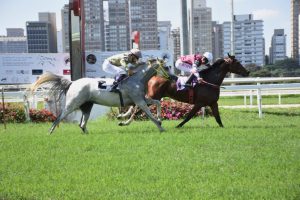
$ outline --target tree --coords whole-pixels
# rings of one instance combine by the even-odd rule
[[[266,65],[263,67],[257,67],[257,66],[253,64],[245,66],[250,72],[250,76],[255,77],[286,77],[290,76],[291,77],[300,76],[300,67],[298,63],[295,60],[287,58],[287,59],[279,61],[272,65]]]

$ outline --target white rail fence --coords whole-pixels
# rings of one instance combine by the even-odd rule
[[[244,96],[244,107],[249,107],[253,107],[253,100],[256,95],[257,106],[259,117],[262,118],[262,110],[263,106],[262,101],[262,97],[268,95],[278,95],[278,104],[281,105],[281,95],[292,94],[300,94],[300,77],[284,77],[280,78],[228,78],[224,80],[220,95],[223,96]],[[4,102],[24,102],[25,107],[32,108],[37,108],[37,102],[44,101],[45,95],[44,91],[37,92],[32,96],[28,95],[28,91],[27,93],[24,89],[29,87],[29,85],[13,86],[13,89],[20,89],[20,91],[9,91],[12,87],[12,86],[8,86],[0,85],[0,89],[4,88],[6,90],[4,93]],[[249,106],[247,104],[247,98],[249,98]],[[299,107],[300,105],[300,98],[299,100]]]
[[[300,94],[300,77],[283,77],[279,78],[235,78],[225,79],[223,83],[226,84],[232,84],[230,85],[225,85],[221,92],[220,96],[244,96],[244,104],[247,108],[247,98],[249,95],[250,102],[250,106],[253,106],[253,96],[256,96],[257,102],[258,112],[259,118],[262,118],[262,97],[265,95],[278,95],[278,104],[281,105],[281,95],[288,94]],[[299,106],[300,104],[300,98],[299,100]]]

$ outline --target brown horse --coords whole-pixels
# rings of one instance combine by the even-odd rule
[[[159,100],[163,97],[169,97],[178,101],[193,104],[194,106],[183,121],[176,127],[179,128],[183,126],[187,122],[203,107],[208,106],[210,107],[215,118],[220,127],[223,127],[219,112],[218,103],[220,92],[220,87],[227,73],[229,72],[244,76],[249,76],[249,71],[244,68],[239,61],[236,60],[234,56],[227,55],[230,56],[226,59],[220,59],[215,62],[210,68],[210,69],[202,73],[203,78],[203,82],[195,86],[191,89],[177,90],[177,85],[175,80],[167,79],[164,77],[159,76],[155,76],[150,79],[148,83],[148,88],[147,97],[154,99]]]

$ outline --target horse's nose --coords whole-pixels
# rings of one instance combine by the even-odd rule
[[[246,70],[248,71],[246,73],[248,77],[250,75],[250,71]]]

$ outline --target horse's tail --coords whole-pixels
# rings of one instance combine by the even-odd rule
[[[62,93],[66,94],[72,82],[62,76],[57,75],[50,72],[47,72],[45,73],[39,77],[39,79],[31,86],[30,90],[33,92],[38,89],[41,85],[45,84],[49,84],[50,88],[49,92],[53,94],[59,94],[59,98],[60,97]]]

